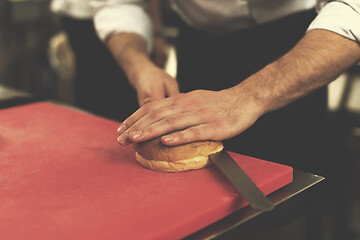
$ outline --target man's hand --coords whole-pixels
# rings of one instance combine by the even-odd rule
[[[131,85],[136,89],[139,103],[140,106],[144,104],[145,99],[158,99],[175,95],[175,94],[179,93],[179,89],[177,81],[166,73],[165,71],[158,67],[152,62],[147,53],[145,40],[139,35],[132,33],[120,33],[112,35],[108,40],[107,44],[115,59],[125,72]]]
[[[119,137],[118,142],[122,145],[126,145],[132,142],[139,142],[154,138],[163,135],[162,142],[167,145],[177,145],[190,142],[202,140],[220,140],[230,138],[244,131],[249,127],[263,114],[262,108],[255,103],[246,93],[240,93],[236,88],[216,92],[203,90],[199,90],[184,94],[179,94],[169,98],[151,102],[146,104],[127,119],[123,123],[118,130]]]
[[[163,70],[151,64],[145,67],[129,80],[132,86],[136,89],[139,105],[141,106],[145,103],[145,99],[150,99],[154,100],[163,98],[173,96],[179,93],[179,87],[177,81],[169,75]]]
[[[134,142],[141,142],[162,135],[162,142],[167,145],[176,145],[199,140],[220,140],[229,138],[241,133],[253,124],[261,115],[280,108],[294,101],[331,82],[341,73],[360,60],[360,48],[358,43],[326,30],[312,30],[289,52],[281,58],[270,64],[235,87],[217,92],[207,91],[196,91],[184,94],[180,94],[169,98],[147,103],[122,123],[118,130],[120,144],[124,145]]]

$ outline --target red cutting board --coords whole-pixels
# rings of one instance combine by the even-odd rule
[[[217,168],[213,166],[201,170],[178,173],[158,173],[143,168],[135,161],[133,148],[118,146],[116,130],[119,123],[46,102],[32,104],[1,110],[0,116],[0,239],[52,239],[85,240],[98,239],[178,239],[188,235],[226,216],[247,204]],[[262,190],[266,194],[270,193],[292,181],[292,168],[234,153],[230,153]]]

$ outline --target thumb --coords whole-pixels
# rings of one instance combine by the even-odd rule
[[[174,81],[170,81],[166,83],[165,87],[166,89],[166,93],[168,97],[175,95],[179,93],[179,86],[176,80],[174,78]]]
[[[146,104],[153,101],[154,100],[156,100],[150,97],[146,97],[143,102],[143,104]]]
[[[165,91],[164,87],[156,87],[149,91],[141,93],[138,94],[138,101],[140,106],[141,106],[151,101],[159,99],[165,98]]]

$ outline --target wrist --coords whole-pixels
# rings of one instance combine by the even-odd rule
[[[272,66],[268,65],[263,69],[256,73],[246,80],[248,87],[248,91],[251,95],[251,97],[256,105],[261,109],[262,115],[272,111],[276,109],[275,105],[277,104],[279,100],[278,95],[279,97],[279,89],[276,88],[276,84],[274,84],[274,79],[279,79],[278,72],[274,70]]]
[[[110,51],[114,57],[118,64],[123,70],[127,76],[129,80],[130,84],[134,86],[134,82],[138,77],[138,75],[150,66],[152,65],[152,61],[151,61],[146,48],[146,43],[144,39],[140,36],[136,34],[132,33],[118,33],[113,35],[107,40],[107,45]]]
[[[240,108],[244,108],[244,102],[248,110],[252,112],[259,117],[273,110],[272,106],[274,101],[276,101],[273,95],[272,89],[264,85],[262,78],[256,74],[255,74],[250,77],[239,84],[229,89],[228,88],[229,94],[235,96],[235,106],[239,106]]]
[[[155,66],[154,65],[148,56],[132,56],[128,63],[123,69],[128,79],[130,84],[134,87],[136,87],[138,79],[142,78],[142,75],[146,74],[149,68],[150,69]]]

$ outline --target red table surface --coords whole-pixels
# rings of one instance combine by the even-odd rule
[[[154,172],[143,168],[135,161],[134,152],[131,146],[124,147],[118,146],[116,130],[119,123],[46,102],[42,102],[1,110],[0,116],[0,239],[16,239],[179,239],[212,223],[247,205],[246,201],[241,197],[230,183],[215,166],[199,170],[180,173],[166,173]],[[230,153],[266,195],[292,181],[292,168],[234,153]]]

